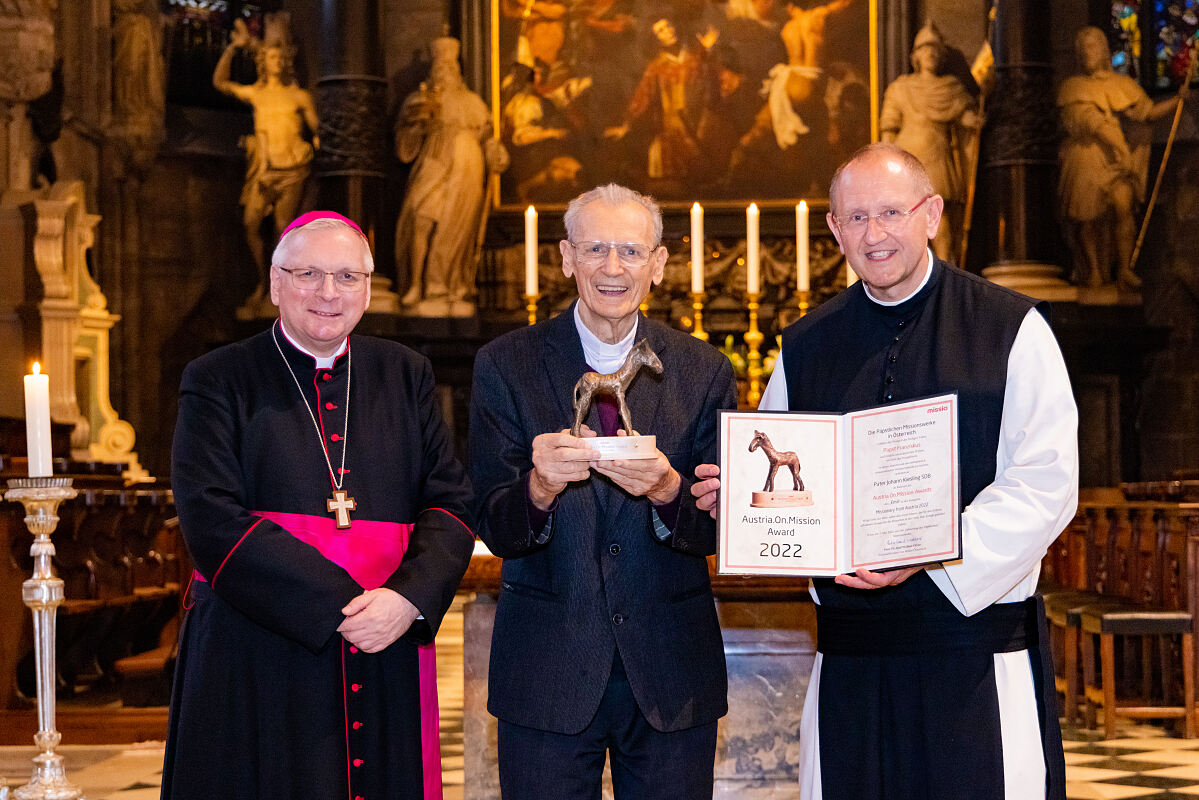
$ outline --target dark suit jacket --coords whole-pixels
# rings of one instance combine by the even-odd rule
[[[715,721],[727,711],[727,683],[722,642],[704,556],[716,552],[715,524],[707,513],[698,511],[690,491],[696,464],[716,462],[718,409],[735,408],[735,380],[728,360],[707,343],[641,317],[636,338],[646,337],[664,365],[661,377],[643,369],[626,392],[633,427],[652,435],[682,478],[676,526],[664,542],[655,537],[652,505],[645,497],[633,497],[594,471],[590,479],[569,485],[558,498],[559,504],[539,536],[530,530],[526,484],[533,438],[542,433],[560,431],[572,424],[572,387],[587,367],[571,310],[553,319],[500,337],[482,349],[476,358],[470,422],[470,464],[477,500],[479,536],[504,563],[490,659],[489,711],[502,721],[565,734],[582,732],[598,708],[618,648],[639,709],[655,729],[669,732]],[[587,424],[599,431],[598,413],[593,405]]]

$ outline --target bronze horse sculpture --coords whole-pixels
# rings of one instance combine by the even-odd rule
[[[642,366],[647,367],[657,374],[661,374],[663,369],[661,362],[649,345],[646,339],[641,339],[630,351],[623,364],[616,372],[605,374],[594,372],[587,372],[579,379],[574,388],[574,398],[575,418],[571,432],[572,436],[579,436],[582,424],[589,410],[594,394],[605,394],[615,397],[618,405],[619,413],[626,435],[634,435],[625,398],[627,388]]]
[[[748,450],[752,452],[760,447],[768,458],[769,464],[769,470],[763,492],[773,492],[775,476],[780,467],[786,465],[790,470],[793,477],[796,491],[804,491],[804,484],[800,476],[800,464],[797,454],[793,451],[787,451],[779,452],[773,447],[767,435],[763,432],[755,430],[755,434],[750,443]]]

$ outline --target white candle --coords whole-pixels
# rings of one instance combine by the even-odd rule
[[[534,206],[530,205],[525,212],[525,295],[530,296],[537,295],[539,287],[538,280],[538,253],[537,214]]]
[[[809,210],[806,201],[802,200],[796,205],[797,290],[802,291],[808,291],[810,287],[809,256]]]
[[[759,210],[756,203],[751,203],[746,212],[747,222],[747,292],[751,294],[759,294]]]
[[[691,208],[691,289],[692,293],[702,293],[704,289],[704,260],[703,237],[703,208],[697,201]]]
[[[50,477],[52,473],[50,418],[48,376],[40,373],[40,363],[34,362],[32,374],[24,376],[25,410],[27,432],[28,472],[29,477]]]

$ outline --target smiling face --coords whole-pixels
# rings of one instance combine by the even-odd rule
[[[882,153],[863,156],[844,168],[835,187],[835,207],[827,216],[828,223],[850,266],[877,299],[889,302],[905,299],[920,285],[929,266],[927,259],[928,243],[937,233],[943,208],[943,199],[935,194],[919,206],[911,216],[897,224],[892,230],[884,230],[871,218],[865,227],[853,229],[840,226],[836,219],[859,213],[874,215],[888,209],[906,211],[916,205],[924,195],[920,183],[911,176],[898,155]]]
[[[271,272],[271,299],[279,307],[280,317],[288,335],[298,344],[310,352],[323,357],[331,356],[356,325],[369,304],[370,296],[369,280],[361,290],[347,291],[337,286],[331,278],[326,278],[318,289],[306,290],[297,289],[289,275],[277,267],[312,269],[332,273],[343,270],[365,272],[363,249],[366,245],[363,238],[346,226],[309,230],[302,229],[289,234],[298,238],[289,249],[293,255],[287,259],[293,263],[273,265]]]
[[[560,244],[564,274],[576,280],[579,296],[579,314],[585,325],[603,341],[613,343],[621,340],[635,324],[639,306],[653,286],[662,281],[667,252],[663,246],[654,250],[647,264],[640,267],[626,267],[620,261],[614,249],[610,249],[605,260],[595,265],[578,263],[574,247],[564,239]],[[652,217],[647,209],[635,202],[613,205],[595,200],[584,208],[577,222],[574,235],[574,241],[628,242],[655,247]]]

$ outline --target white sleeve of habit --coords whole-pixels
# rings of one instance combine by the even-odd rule
[[[1078,487],[1077,411],[1064,361],[1050,327],[1035,309],[1030,310],[1022,323],[1009,355],[995,480],[975,497],[962,514],[963,559],[927,569],[932,579],[959,610],[970,616],[996,602],[1020,602],[1035,592],[1042,557],[1076,512]]]

